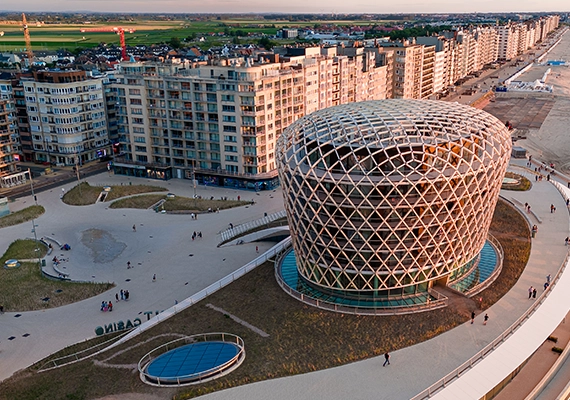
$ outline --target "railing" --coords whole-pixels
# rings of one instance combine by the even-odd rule
[[[245,357],[244,341],[238,336],[227,333],[215,333],[194,335],[174,340],[156,348],[143,356],[139,362],[137,367],[141,377],[145,383],[155,386],[179,386],[192,383],[201,383],[213,379],[229,369],[234,369],[242,363]],[[178,347],[199,342],[210,342],[213,341],[227,343],[235,343],[239,349],[238,353],[228,361],[222,364],[203,371],[198,372],[181,376],[163,377],[153,376],[147,372],[148,367],[152,361],[158,356]]]
[[[285,255],[285,251],[282,251],[279,258],[275,264],[275,277],[280,287],[289,295],[302,302],[324,310],[349,314],[364,315],[372,315],[376,316],[383,315],[397,315],[428,311],[446,307],[448,304],[448,298],[442,294],[432,289],[429,292],[435,299],[422,304],[402,305],[403,306],[379,307],[370,308],[355,306],[346,306],[313,298],[297,291],[286,284],[279,273],[279,269],[282,259]],[[290,236],[288,239],[291,240]]]
[[[498,259],[495,268],[488,278],[480,284],[475,286],[466,292],[465,294],[467,297],[471,297],[489,287],[495,280],[499,275],[502,270],[504,258],[504,252],[502,246],[498,240],[494,237],[488,233],[488,240],[495,249]]]
[[[243,224],[236,224],[233,228],[229,228],[221,232],[220,233],[220,243],[218,246],[234,238],[250,231],[254,229],[270,223],[278,219],[286,217],[286,213],[285,210],[280,210],[280,211],[270,214],[260,219],[249,221]]]
[[[139,325],[119,341],[100,351],[103,352],[108,350],[127,341],[140,334],[161,322],[175,315],[228,285],[252,270],[270,260],[282,251],[290,246],[291,239],[289,237],[280,242],[258,257],[237,270],[205,288],[174,306],[167,309],[155,316]]]
[[[411,400],[419,400],[428,399],[452,382],[458,378],[464,373],[469,370],[490,353],[510,336],[535,312],[548,296],[550,292],[560,278],[561,275],[565,270],[570,259],[570,253],[565,258],[559,270],[553,280],[551,285],[540,295],[535,303],[505,331],[493,341],[460,366],[412,398]]]
[[[100,350],[96,350],[102,346],[106,346],[110,343],[119,339],[126,335],[129,331],[123,333],[106,341],[69,355],[53,359],[48,361],[38,368],[37,372],[43,372],[58,368],[67,365],[82,361],[100,353]],[[89,352],[93,351],[93,353]],[[45,358],[49,358],[49,356]]]

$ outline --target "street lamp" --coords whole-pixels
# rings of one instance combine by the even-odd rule
[[[35,250],[37,258],[38,258],[38,263],[40,270],[40,276],[41,274],[41,259],[40,254],[41,256],[40,250],[38,246],[38,243],[36,229],[37,225],[35,224],[35,220],[36,219],[32,218],[32,232],[34,235]],[[37,205],[37,199],[34,192],[33,181],[30,169],[28,169],[28,173],[30,178],[31,193],[36,205]]]

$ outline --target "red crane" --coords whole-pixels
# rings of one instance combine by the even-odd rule
[[[100,28],[84,28],[80,30],[82,33],[87,32],[114,32],[120,36],[120,41],[122,56],[122,61],[128,61],[129,59],[126,52],[126,46],[124,33],[125,33],[125,29],[121,27],[104,27]],[[129,33],[134,33],[136,30],[130,28],[126,30]]]

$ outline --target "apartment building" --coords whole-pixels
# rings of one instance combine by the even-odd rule
[[[107,122],[102,79],[88,79],[84,71],[72,71],[47,70],[34,72],[33,78],[22,78],[22,82],[32,141],[35,161],[61,165],[81,164],[108,155],[111,151],[107,128]]]
[[[10,85],[0,82],[0,187],[4,188],[13,186],[16,182],[14,180],[18,170],[16,163],[19,161],[19,141],[17,127],[15,123],[15,109],[12,97],[12,89]]]
[[[380,48],[382,52],[391,53],[391,58],[393,65],[392,81],[387,84],[392,86],[392,98],[419,99],[428,99],[434,92],[435,46],[419,44],[405,44],[395,47],[392,45]]]
[[[260,190],[271,188],[278,184],[275,160],[275,141],[287,126],[307,113],[335,105],[369,99],[381,99],[386,97],[386,66],[379,65],[375,54],[357,50],[343,49],[340,55],[336,48],[317,48],[294,49],[283,54],[262,54],[256,59],[222,59],[202,65],[172,61],[167,63],[146,62],[122,63],[120,72],[109,83],[109,91],[117,96],[115,110],[121,153],[125,154],[114,162],[115,173],[163,179],[177,178],[194,178],[204,184],[248,188]]]

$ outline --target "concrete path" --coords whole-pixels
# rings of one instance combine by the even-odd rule
[[[393,352],[390,366],[382,367],[383,357],[374,358],[326,370],[247,385],[200,397],[209,400],[229,399],[236,400],[266,399],[271,392],[271,400],[305,399],[326,398],[330,400],[359,399],[409,399],[459,366],[508,328],[533,302],[528,299],[527,290],[531,285],[541,289],[547,274],[555,275],[565,257],[567,249],[564,245],[564,239],[568,234],[569,218],[564,201],[556,189],[549,182],[543,181],[534,184],[530,192],[505,192],[501,194],[508,198],[515,197],[523,203],[528,202],[543,222],[539,226],[539,233],[533,241],[529,262],[523,274],[510,292],[488,310],[490,321],[486,327],[482,323],[482,317],[478,316],[474,325],[467,323],[423,343]],[[550,214],[550,204],[554,204],[558,211]]]
[[[200,214],[197,220],[192,220],[190,215],[173,215],[157,213],[151,210],[108,209],[109,202],[80,207],[67,206],[60,200],[61,188],[37,194],[38,203],[46,208],[46,213],[36,220],[38,238],[49,235],[73,247],[69,253],[55,250],[53,254],[62,254],[70,260],[62,264],[72,279],[116,283],[116,289],[78,303],[54,309],[23,313],[18,317],[11,311],[0,316],[0,381],[35,362],[64,347],[95,336],[94,329],[109,323],[143,316],[141,312],[162,310],[210,285],[258,256],[255,250],[257,244],[261,253],[272,246],[268,243],[255,243],[217,248],[219,232],[227,228],[229,221],[235,224],[262,218],[265,212],[270,213],[284,209],[281,191],[253,192],[199,186],[196,193],[206,198],[224,196],[256,201],[255,205],[212,213]],[[81,242],[83,232],[94,228],[109,232],[116,241],[126,244],[124,250],[109,262],[97,263],[88,247]],[[187,180],[160,181],[109,175],[105,173],[86,179],[92,184],[148,184],[164,186],[177,195],[192,197],[193,189]],[[11,242],[19,238],[32,237],[32,222],[18,225],[0,230],[0,252],[4,252]],[[33,204],[31,197],[24,197],[10,204],[11,211],[15,211]],[[128,302],[115,303],[115,294],[121,289],[128,289],[131,296]],[[113,312],[100,312],[100,302],[111,300],[114,304]],[[204,238],[191,241],[193,231],[201,231]],[[128,260],[133,265],[134,269],[127,269]],[[138,227],[136,232],[131,231],[134,223]],[[158,277],[156,282],[151,281],[154,273]],[[64,186],[68,191],[74,184]]]

